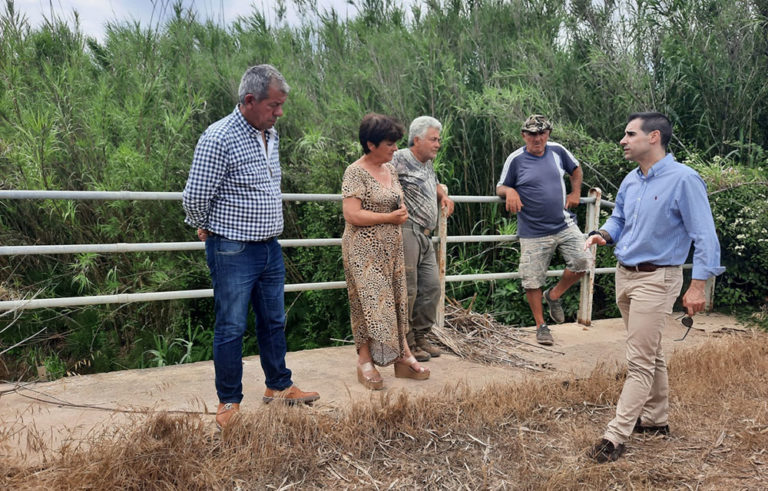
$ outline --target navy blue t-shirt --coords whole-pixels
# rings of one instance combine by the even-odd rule
[[[548,142],[543,156],[539,157],[529,154],[523,146],[511,154],[506,160],[497,187],[502,185],[514,188],[518,193],[524,206],[518,214],[518,236],[524,238],[536,238],[555,234],[575,223],[575,215],[565,209],[566,195],[565,182],[563,178],[565,174],[571,175],[579,164],[572,154],[561,145],[553,142]]]

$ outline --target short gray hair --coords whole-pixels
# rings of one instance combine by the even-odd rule
[[[442,124],[435,118],[428,116],[420,116],[413,120],[409,128],[408,146],[413,146],[415,137],[423,138],[429,128],[435,128],[440,132],[442,129]]]
[[[250,93],[255,97],[257,102],[267,98],[270,86],[274,86],[284,94],[288,94],[290,88],[281,74],[276,68],[268,64],[263,64],[249,67],[243,75],[239,87],[239,100],[241,104],[245,102],[245,96]]]

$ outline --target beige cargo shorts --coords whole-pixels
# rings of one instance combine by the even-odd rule
[[[559,249],[560,253],[565,260],[567,269],[575,273],[588,271],[593,257],[590,252],[584,250],[585,237],[576,225],[572,225],[554,235],[536,238],[520,238],[521,252],[519,270],[521,275],[523,289],[538,289],[545,285],[548,268],[555,251]]]

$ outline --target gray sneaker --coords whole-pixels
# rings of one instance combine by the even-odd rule
[[[551,332],[546,323],[542,323],[537,329],[536,334],[536,339],[539,344],[546,345],[553,345],[554,342],[552,337]]]
[[[563,323],[565,320],[564,310],[563,309],[561,299],[554,300],[549,297],[549,295],[551,288],[544,292],[544,297],[545,301],[549,307],[549,313],[551,318],[557,323]]]

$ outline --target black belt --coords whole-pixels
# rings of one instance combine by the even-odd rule
[[[247,241],[237,240],[237,242],[262,243],[264,243],[269,242],[277,238],[275,236],[264,239]],[[221,237],[227,239],[222,235],[218,234],[209,231],[208,234],[210,236],[216,236]]]
[[[660,268],[677,267],[677,265],[658,265],[651,263],[641,263],[634,266],[626,265],[622,263],[618,263],[619,266],[625,269],[638,272],[654,272]]]

